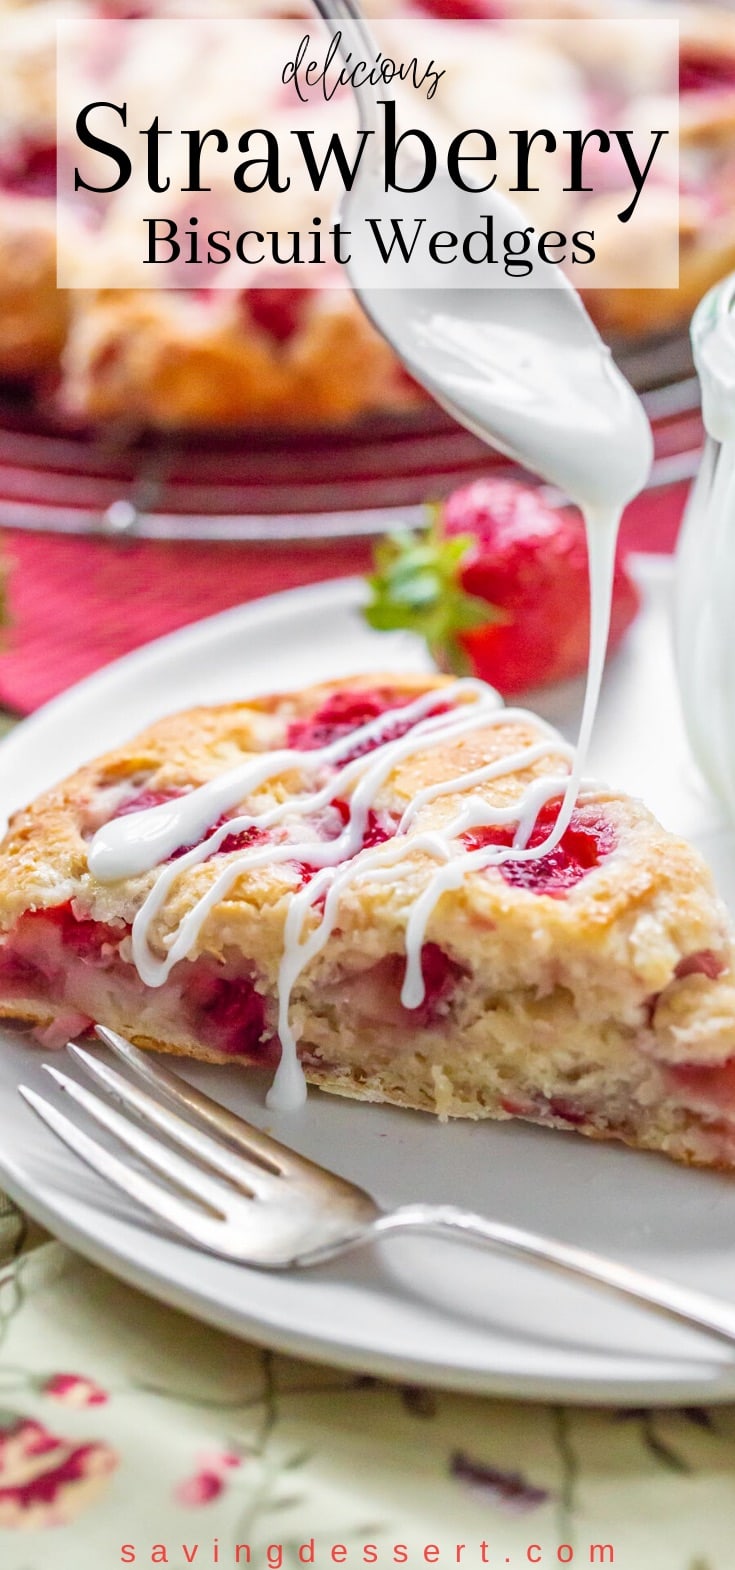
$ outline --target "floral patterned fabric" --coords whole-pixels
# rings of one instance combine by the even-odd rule
[[[275,1570],[314,1564],[442,1566],[612,1563],[627,1570],[732,1570],[735,1563],[735,1408],[602,1411],[502,1402],[395,1385],[277,1356],[213,1330],[130,1289],[53,1242],[22,1251],[18,1219],[0,1213],[0,1247],[15,1254],[0,1272],[0,1565],[3,1570],[112,1570],[120,1564],[220,1567],[246,1563]]]

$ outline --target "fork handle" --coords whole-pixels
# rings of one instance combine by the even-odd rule
[[[457,1235],[492,1246],[510,1254],[543,1262],[564,1273],[583,1278],[650,1307],[669,1318],[708,1332],[731,1346],[735,1344],[735,1305],[662,1279],[581,1248],[552,1240],[505,1223],[493,1221],[455,1206],[413,1204],[404,1206],[379,1218],[370,1229],[371,1238],[376,1238],[395,1232],[413,1231]]]

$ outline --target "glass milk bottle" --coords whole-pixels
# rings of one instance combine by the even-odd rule
[[[686,509],[676,559],[675,617],[676,659],[685,723],[694,756],[709,786],[735,820],[735,274],[707,293],[694,314],[691,333],[694,358],[701,386],[706,442],[697,476]]]

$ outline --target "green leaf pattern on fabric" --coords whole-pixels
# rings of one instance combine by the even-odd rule
[[[540,1544],[545,1566],[557,1564],[557,1545],[571,1545],[574,1566],[590,1563],[590,1544],[613,1544],[617,1570],[733,1570],[735,1531],[735,1408],[627,1412],[525,1404],[455,1395],[333,1370],[260,1350],[145,1298],[55,1244],[44,1244],[6,1269],[0,1279],[0,1560],[1,1570],[117,1570],[123,1544],[135,1545],[136,1567],[161,1562],[185,1570],[184,1546],[198,1545],[196,1569],[234,1565],[234,1545],[248,1543],[253,1566],[268,1567],[268,1546],[281,1545],[284,1570],[298,1570],[298,1548],[314,1538],[317,1570],[330,1566],[329,1545],[345,1544],[349,1570],[361,1565],[364,1544],[375,1544],[380,1568],[393,1565],[394,1544],[406,1544],[409,1570],[424,1563],[423,1545],[439,1544],[441,1570],[456,1564],[456,1544],[465,1543],[463,1570],[481,1564],[480,1543],[487,1542],[489,1566],[526,1566],[528,1544]],[[2,1502],[10,1461],[28,1490]],[[166,1545],[168,1559],[150,1559],[155,1544]]]

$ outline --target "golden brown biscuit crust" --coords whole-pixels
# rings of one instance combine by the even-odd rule
[[[496,869],[471,874],[436,906],[425,936],[441,975],[431,1007],[417,1014],[399,1004],[407,914],[434,868],[422,852],[407,858],[389,884],[369,877],[344,892],[334,933],[294,987],[291,1009],[307,1079],[328,1090],[458,1117],[519,1117],[658,1149],[690,1162],[735,1164],[735,1125],[728,1113],[730,1066],[735,1060],[735,991],[729,925],[703,862],[686,844],[665,832],[639,802],[607,791],[591,802],[615,845],[561,898],[509,884]],[[224,1063],[233,1056],[186,1011],[199,978],[248,976],[263,1012],[264,1044],[242,1056],[274,1063],[275,1000],[286,913],[302,874],[292,862],[243,872],[203,925],[197,944],[161,989],[142,988],[129,961],[127,929],[156,877],[156,872],[102,886],[88,873],[87,850],[91,835],[129,789],[161,792],[203,783],[252,754],[282,746],[290,723],[315,714],[335,692],[387,691],[397,703],[444,685],[444,678],[377,675],[170,717],[84,768],[14,817],[0,851],[0,929],[11,957],[20,932],[59,934],[30,913],[71,909],[72,917],[120,951],[112,971],[93,972],[107,1023],[147,1046]],[[535,719],[508,714],[502,724],[405,759],[385,781],[375,808],[396,818],[418,790],[539,738]],[[45,996],[2,987],[3,940],[0,936],[0,1014],[63,1030],[67,1010],[93,1012],[76,957]],[[181,872],[151,934],[156,952],[224,864],[221,855]],[[523,771],[485,784],[483,794],[497,805],[513,799],[532,776],[561,769],[553,753]],[[456,797],[430,803],[416,819],[416,829],[441,826],[458,806]],[[286,776],[257,791],[249,806],[261,808],[291,794],[297,781]]]

